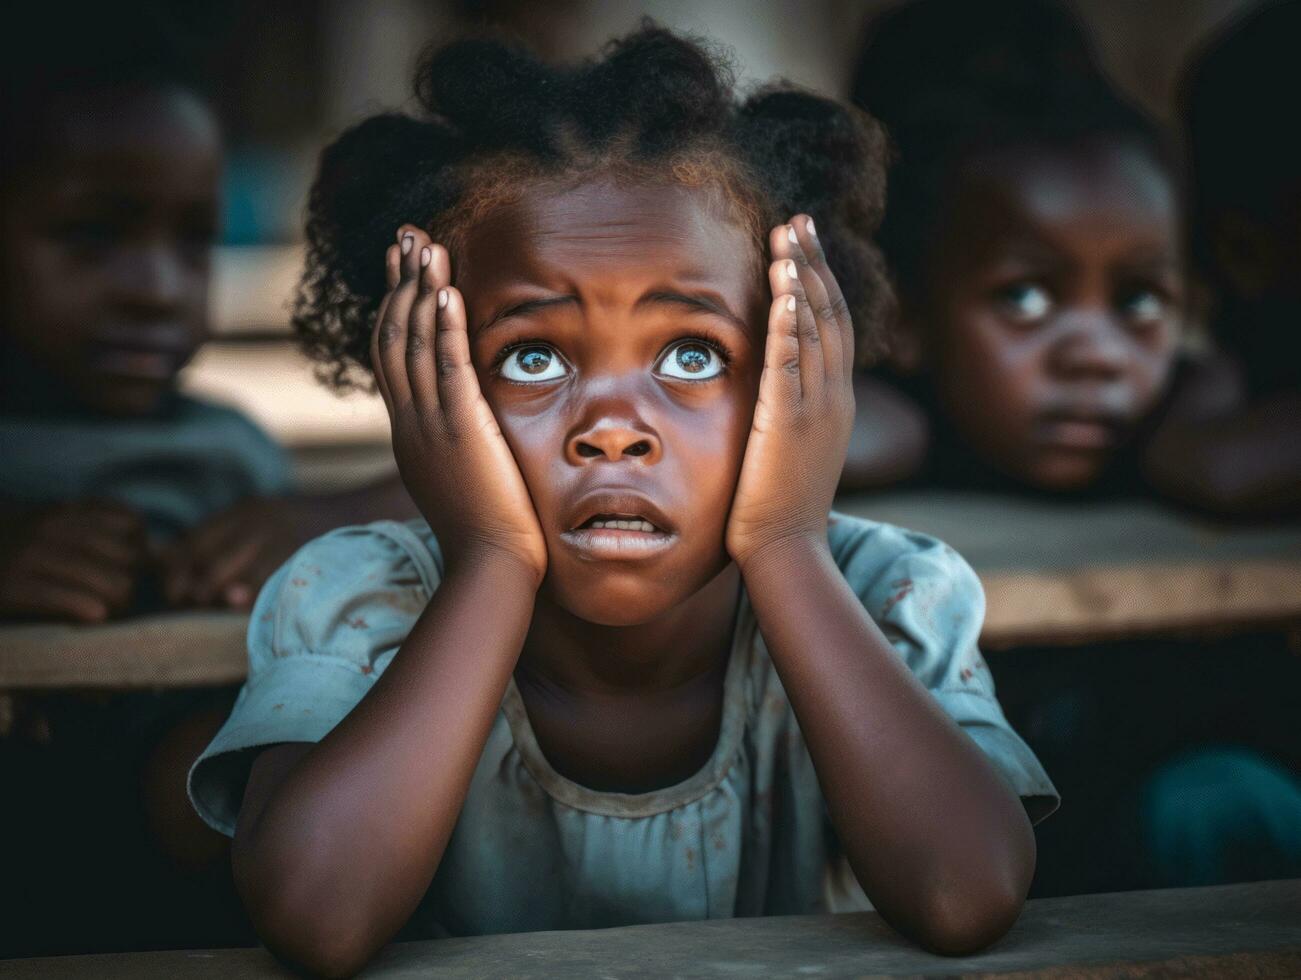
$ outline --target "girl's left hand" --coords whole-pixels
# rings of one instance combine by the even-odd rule
[[[828,514],[844,462],[855,413],[852,382],[854,336],[848,307],[824,256],[811,217],[801,214],[770,232],[771,262],[768,273],[773,296],[758,400],[724,541],[729,553],[742,569],[757,555],[783,543],[809,542],[825,545]]]

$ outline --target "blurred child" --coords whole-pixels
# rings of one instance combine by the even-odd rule
[[[353,520],[412,511],[398,484],[328,497],[295,495],[287,455],[260,429],[236,411],[188,398],[177,391],[177,374],[205,337],[210,258],[219,225],[222,140],[216,118],[154,22],[113,6],[48,12],[6,33],[0,162],[0,603],[0,621],[50,619],[87,623],[166,606],[223,605],[247,609],[263,579],[304,540]],[[58,952],[204,938],[184,917],[180,886],[159,867],[158,847],[180,864],[197,869],[223,853],[223,842],[199,823],[184,802],[184,774],[221,719],[210,714],[213,692],[132,692],[93,700],[73,694],[25,695],[18,707],[31,737],[0,739],[11,802],[0,825],[10,846],[4,860],[12,887],[25,889],[27,923],[7,932],[1,952]],[[133,881],[109,904],[100,888],[125,877]],[[82,826],[86,798],[98,804],[93,830]]]
[[[28,57],[7,65],[5,131],[22,137],[4,141],[0,238],[0,435],[6,462],[0,473],[0,619],[45,617],[93,623],[130,610],[211,603],[247,608],[265,576],[303,541],[350,519],[410,513],[399,488],[325,497],[294,495],[288,458],[260,429],[236,411],[186,397],[175,390],[179,371],[205,337],[210,256],[219,223],[222,146],[217,120],[174,65],[121,39],[95,37],[106,47],[74,59],[65,50],[52,62]]]
[[[1174,498],[1222,516],[1264,518],[1301,513],[1301,143],[1278,115],[1280,102],[1290,100],[1301,87],[1297,45],[1301,38],[1301,2],[1267,3],[1216,36],[1190,65],[1183,86],[1181,111],[1186,128],[1191,182],[1189,236],[1194,273],[1209,293],[1211,334],[1229,360],[1217,370],[1208,372],[1153,437],[1147,468],[1153,483]]]
[[[983,604],[976,576],[949,548],[920,534],[828,513],[852,425],[853,353],[874,337],[887,290],[871,236],[879,217],[883,142],[871,121],[831,101],[778,87],[737,102],[725,69],[702,48],[648,25],[576,69],[556,69],[501,44],[469,41],[437,52],[419,74],[425,117],[375,116],[325,150],[309,213],[309,269],[297,324],[344,376],[372,369],[391,417],[398,468],[426,521],[346,528],[307,545],[267,583],[252,617],[249,679],[227,723],[191,773],[192,800],[208,822],[232,836],[235,876],[260,936],[281,957],[313,972],[352,974],[395,934],[485,933],[826,910],[840,869],[905,936],[943,953],[969,952],[999,937],[1014,921],[1035,863],[1031,822],[1056,806],[1052,783],[1003,718],[976,647]]]
[[[930,483],[979,487],[1025,486],[1062,494],[1094,489],[1132,477],[1125,453],[1156,408],[1170,381],[1183,291],[1176,185],[1155,128],[1136,110],[1122,102],[1093,69],[1089,46],[1074,20],[1053,4],[1023,0],[974,5],[953,0],[924,0],[885,12],[872,23],[855,79],[854,99],[886,124],[897,153],[880,240],[899,289],[899,323],[887,375],[926,410],[932,440],[919,476]],[[872,400],[859,398],[858,428],[876,428],[878,413]]]

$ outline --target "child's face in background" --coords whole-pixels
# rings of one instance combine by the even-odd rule
[[[1029,485],[1061,491],[1083,488],[1099,477],[1112,455],[1160,395],[1172,363],[1182,292],[1175,193],[1168,175],[1144,152],[1118,144],[1062,151],[1023,149],[985,158],[962,175],[932,260],[929,293],[910,315],[919,319],[926,361],[945,414],[965,442],[995,468]]]
[[[210,254],[217,226],[221,147],[216,121],[197,98],[176,89],[131,89],[70,96],[49,122],[51,150],[6,191],[1,244],[4,292],[0,325],[13,344],[53,377],[75,401],[98,412],[128,416],[153,412],[205,334]]]
[[[601,179],[566,190],[528,192],[518,203],[503,207],[472,228],[455,263],[455,282],[465,297],[473,357],[483,391],[521,470],[546,537],[549,567],[543,593],[579,618],[608,625],[645,623],[695,593],[727,565],[724,532],[749,432],[762,366],[768,298],[752,238],[719,215],[705,192],[674,186],[625,186]],[[670,536],[656,548],[596,548],[572,531],[597,514],[641,514]]]

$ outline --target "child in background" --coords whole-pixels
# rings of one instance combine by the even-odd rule
[[[174,63],[121,28],[80,35],[88,50],[45,51],[39,39],[6,62],[5,132],[22,136],[5,141],[2,166],[3,225],[0,235],[0,429],[6,464],[0,471],[0,619],[51,618],[88,622],[159,606],[223,604],[246,609],[266,576],[303,541],[352,519],[409,514],[399,488],[315,498],[294,493],[288,457],[258,427],[234,410],[188,398],[176,391],[177,374],[205,337],[210,255],[219,224],[222,147],[217,120]],[[78,46],[59,31],[60,45]]]
[[[1056,806],[1053,786],[1002,716],[977,649],[983,598],[971,569],[940,542],[883,525],[828,514],[853,420],[851,370],[888,294],[870,235],[880,214],[883,141],[866,119],[827,100],[776,87],[737,105],[725,71],[699,47],[648,25],[579,69],[553,69],[501,44],[468,41],[436,53],[419,74],[426,119],[382,115],[362,123],[325,151],[309,214],[310,261],[298,326],[347,376],[370,365],[390,412],[400,472],[428,522],[382,523],[337,531],[301,549],[259,595],[250,636],[250,677],[229,720],[190,775],[198,813],[233,838],[234,873],[259,934],[276,954],[311,971],[351,974],[407,923],[414,937],[826,910],[845,863],[877,909],[908,937],[942,953],[971,952],[1002,934],[1014,920],[1034,867],[1032,821]]]
[[[880,241],[899,290],[899,326],[886,375],[929,416],[931,445],[919,475],[928,482],[969,487],[1026,486],[1059,494],[1124,483],[1130,474],[1125,452],[1155,411],[1170,381],[1183,290],[1175,183],[1153,125],[1114,95],[1093,68],[1090,49],[1079,26],[1056,5],[1025,0],[973,5],[956,0],[924,0],[892,9],[872,22],[854,83],[854,100],[886,124],[897,153]],[[859,398],[857,428],[877,428],[879,415],[871,398]]]
[[[1191,182],[1189,236],[1194,273],[1209,294],[1211,334],[1228,359],[1187,392],[1178,410],[1154,435],[1147,468],[1152,482],[1173,498],[1221,516],[1261,518],[1301,514],[1301,146],[1290,126],[1280,124],[1277,107],[1301,89],[1301,68],[1296,49],[1301,36],[1301,2],[1265,4],[1212,40],[1189,68],[1182,89],[1181,111],[1186,128]]]
[[[217,121],[156,21],[111,6],[30,12],[4,37],[3,139],[0,149],[0,622],[49,619],[91,624],[138,611],[211,604],[247,608],[264,578],[305,540],[352,520],[407,515],[413,509],[398,484],[323,498],[294,493],[288,456],[239,412],[179,394],[177,374],[205,337],[210,256],[219,226],[222,141]],[[185,773],[224,715],[234,692],[139,691],[94,698],[69,693],[23,694],[0,739],[0,756],[12,800],[0,819],[7,882],[25,894],[22,915],[5,929],[0,956],[210,942],[242,931],[203,933],[197,912],[158,853],[192,871],[221,858],[225,844],[195,818],[185,799]],[[85,827],[84,800],[97,800],[95,826]]]

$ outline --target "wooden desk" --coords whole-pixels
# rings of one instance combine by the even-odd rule
[[[900,938],[873,913],[676,923],[600,930],[521,934],[396,944],[383,951],[363,976],[377,978],[588,977],[780,977],[950,976],[1064,978],[1208,977],[1301,977],[1301,880],[1205,888],[1071,897],[1030,902],[1008,936],[980,956],[950,959],[928,955]],[[178,951],[0,961],[0,977],[51,980],[76,977],[117,978],[254,978],[290,976],[260,948],[194,952]]]
[[[989,606],[982,642],[986,648],[1095,642],[1153,634],[1264,628],[1296,629],[1301,623],[1301,526],[1226,529],[1188,519],[1145,502],[1115,503],[1088,507],[996,497],[934,493],[843,498],[836,503],[841,511],[922,530],[947,541],[970,561],[983,581]],[[173,613],[91,628],[54,625],[0,627],[0,690],[214,685],[240,681],[244,675],[246,617],[232,612]]]
[[[981,644],[987,648],[1095,643],[1159,633],[1200,635],[1261,628],[1295,628],[1301,624],[1301,525],[1228,527],[1190,518],[1143,500],[1082,504],[974,494],[930,492],[905,495],[857,495],[837,500],[838,510],[922,531],[944,540],[962,554],[979,574],[987,594],[987,616]]]

